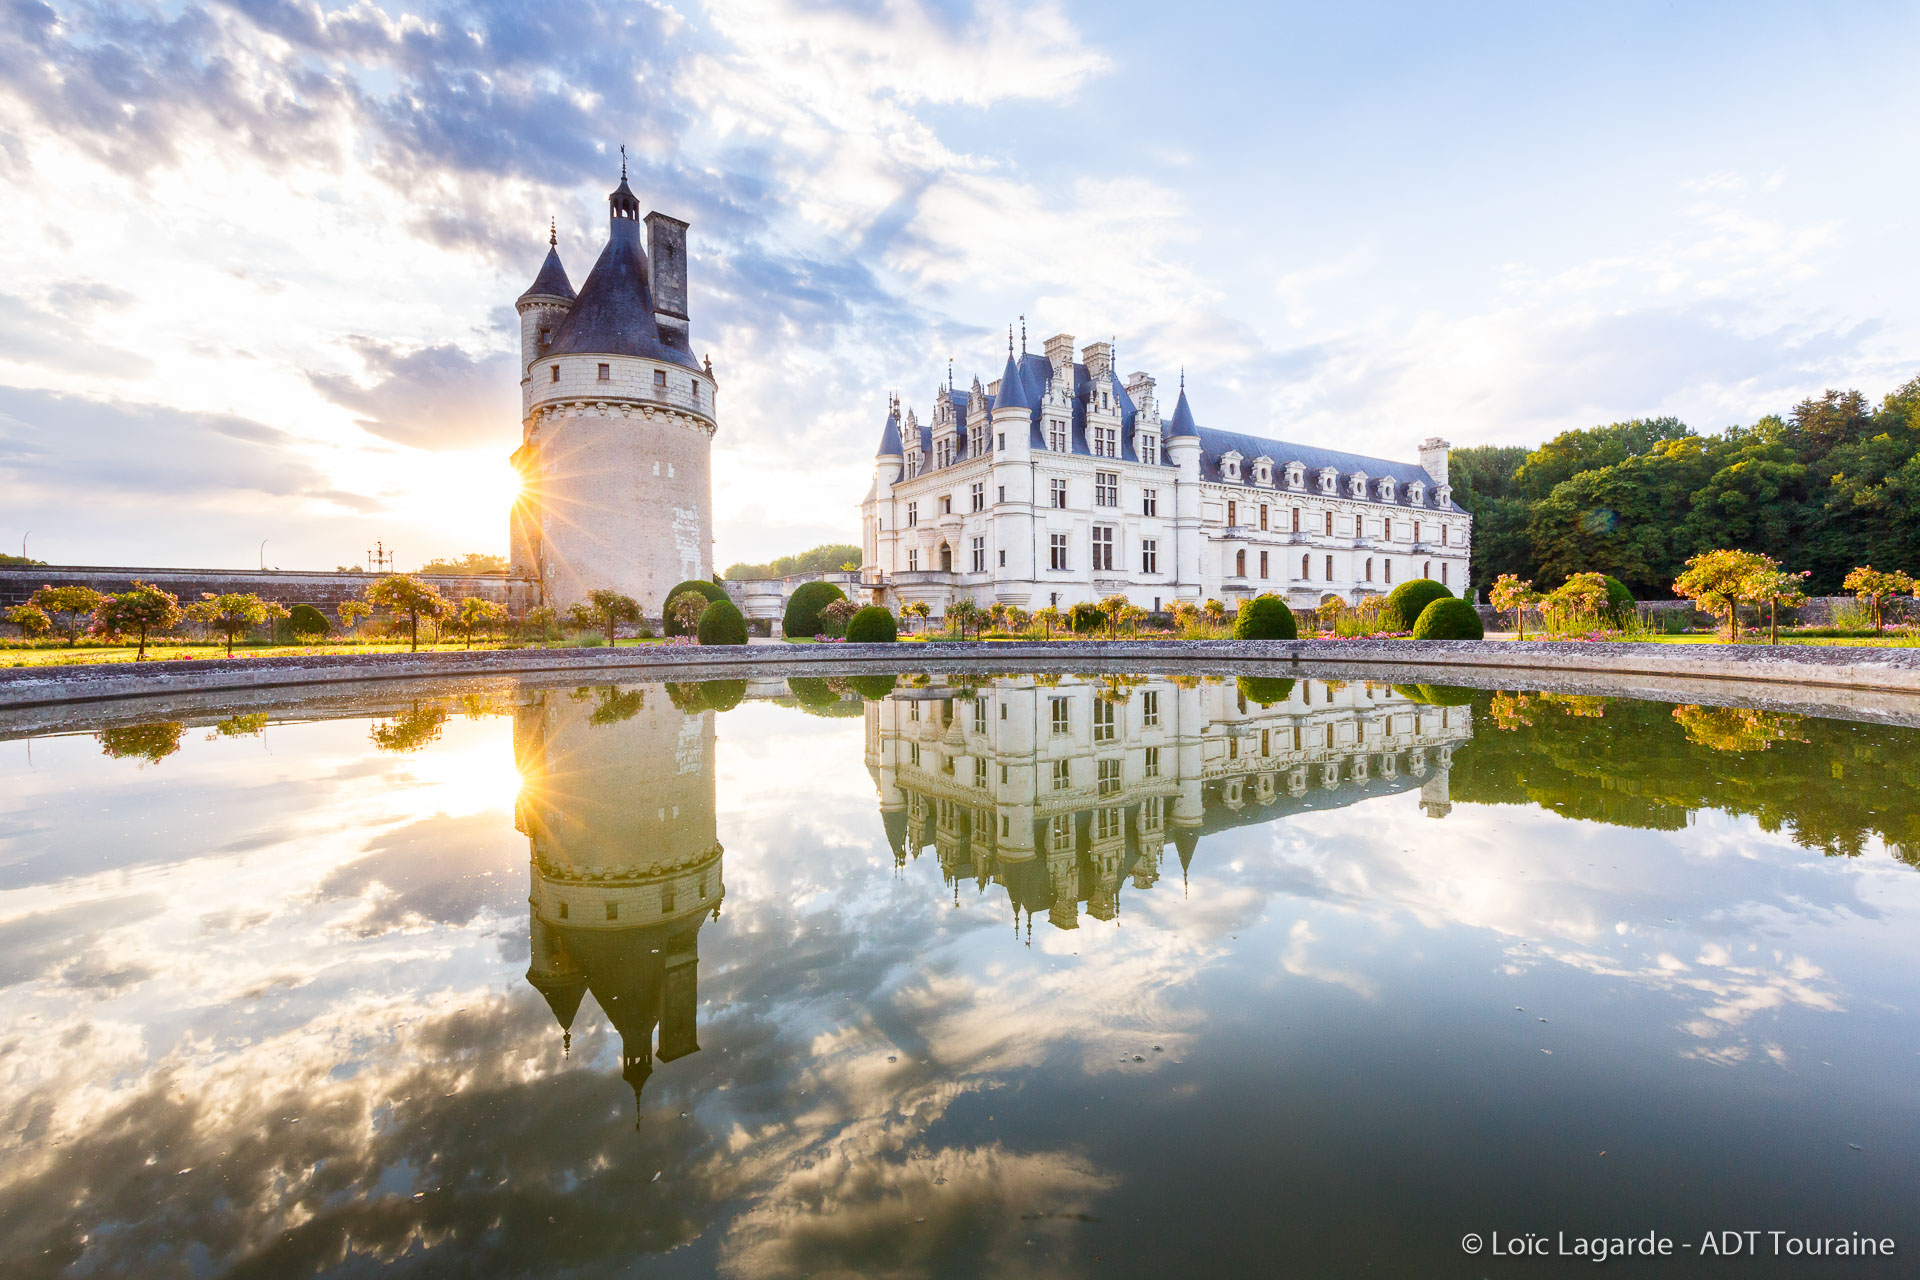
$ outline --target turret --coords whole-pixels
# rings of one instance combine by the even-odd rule
[[[533,283],[515,302],[521,321],[521,385],[526,386],[530,367],[541,355],[574,302],[576,295],[557,253],[557,226],[550,225],[549,250]]]

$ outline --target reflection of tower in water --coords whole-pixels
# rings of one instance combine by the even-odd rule
[[[663,1063],[697,1051],[697,937],[702,923],[718,916],[724,894],[715,819],[713,713],[683,714],[659,688],[542,691],[515,713],[515,752],[523,786],[516,807],[516,827],[529,837],[531,853],[529,982],[546,998],[570,1047],[572,1026],[584,997],[590,993],[622,1038],[622,1074],[638,1099],[656,1056]]]

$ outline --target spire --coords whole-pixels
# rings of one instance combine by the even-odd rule
[[[1020,326],[1020,351],[1023,356],[1027,353],[1027,328],[1024,314],[1019,316]]]
[[[1197,436],[1197,430],[1184,387],[1184,369],[1182,368],[1180,379],[1180,389],[1178,399],[1168,426],[1166,433],[1168,439]]]
[[[550,220],[549,250],[533,283],[516,302],[523,303],[535,298],[552,298],[571,303],[576,295],[557,253],[557,221]]]
[[[883,434],[875,456],[879,458],[886,457],[899,457],[903,454],[897,398],[890,397],[889,411],[883,427]]]
[[[582,286],[577,300],[554,334],[548,354],[604,354],[637,356],[669,362],[694,371],[702,368],[698,359],[684,346],[664,341],[656,316],[647,252],[640,233],[639,203],[626,180],[624,174],[618,187],[609,196],[610,224],[607,242]]]
[[[1001,377],[999,394],[994,406],[994,411],[1011,408],[1030,410],[1034,407],[1026,391],[1017,359],[1012,352],[1010,332],[1010,348],[1007,363]]]

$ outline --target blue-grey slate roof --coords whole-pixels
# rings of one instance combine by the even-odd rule
[[[538,297],[560,298],[570,302],[574,300],[576,295],[555,248],[551,247],[533,283],[521,296],[520,301]]]
[[[612,217],[608,241],[544,355],[601,354],[636,356],[673,363],[697,371],[702,368],[683,338],[671,330],[664,338],[656,325],[645,251],[636,219]]]
[[[1249,475],[1251,463],[1262,455],[1274,461],[1276,481],[1283,481],[1285,467],[1297,461],[1305,466],[1307,493],[1317,493],[1317,472],[1328,466],[1335,468],[1341,479],[1338,496],[1347,498],[1346,478],[1358,472],[1368,477],[1367,501],[1379,501],[1372,484],[1385,476],[1394,478],[1399,496],[1387,506],[1409,506],[1403,499],[1405,485],[1416,482],[1426,485],[1428,509],[1462,511],[1450,501],[1444,508],[1433,501],[1434,479],[1419,465],[1207,428],[1196,428],[1201,446],[1200,471],[1204,481],[1221,482],[1220,458],[1230,451],[1242,455],[1242,477]],[[1275,486],[1279,493],[1289,492],[1281,484]]]
[[[899,456],[903,453],[900,431],[900,422],[896,413],[890,411],[884,425],[882,438],[876,456]]]
[[[1169,439],[1192,436],[1197,433],[1194,420],[1184,387],[1183,377],[1175,408],[1167,427],[1166,434]]]

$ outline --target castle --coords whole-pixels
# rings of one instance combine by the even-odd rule
[[[689,341],[686,223],[658,212],[648,213],[643,240],[638,200],[629,187],[623,162],[620,185],[610,195],[609,239],[576,296],[557,252],[557,233],[533,284],[516,300],[521,326],[522,445],[511,457],[522,484],[510,518],[511,579],[523,584],[515,610],[537,603],[564,609],[607,587],[633,597],[647,614],[657,616],[672,585],[712,575],[711,443],[717,424],[712,364],[695,359]]]
[[[949,373],[927,422],[891,403],[877,449],[873,485],[862,505],[863,584],[884,605],[927,603],[938,614],[957,598],[1038,609],[1123,594],[1135,605],[1159,612],[1176,601],[1235,600],[1273,591],[1297,607],[1313,607],[1332,595],[1349,604],[1413,578],[1432,578],[1463,594],[1467,590],[1471,516],[1451,500],[1446,441],[1429,437],[1414,463],[1397,462],[1198,425],[1183,380],[1170,419],[1161,419],[1154,379],[1141,371],[1119,378],[1109,342],[1088,344],[1076,361],[1072,335],[1046,339],[1043,354],[1014,353],[1011,336],[1002,377],[985,387],[957,390]]]

